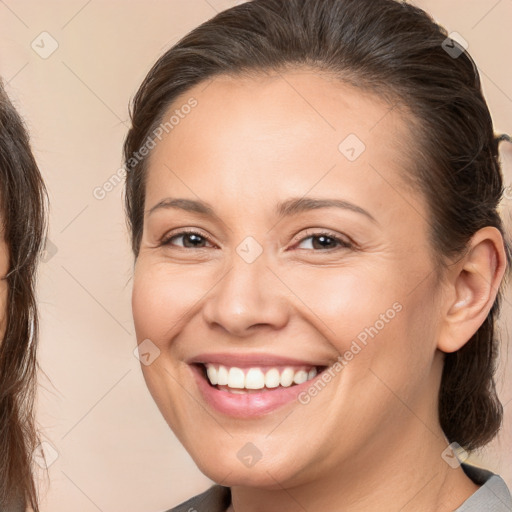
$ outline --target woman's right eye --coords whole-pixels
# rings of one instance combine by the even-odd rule
[[[210,242],[209,239],[200,233],[192,230],[186,230],[175,233],[172,233],[163,239],[160,245],[163,246],[175,246],[176,244],[171,242],[174,240],[182,240],[182,245],[176,245],[186,249],[190,248],[194,249],[195,248],[201,249],[206,247],[203,245],[199,245],[205,242]]]

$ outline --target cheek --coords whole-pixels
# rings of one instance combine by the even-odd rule
[[[377,367],[387,375],[395,374],[397,378],[415,371],[423,373],[427,370],[435,351],[436,321],[435,290],[428,279],[414,288],[410,283],[419,281],[416,268],[382,266],[361,268],[315,269],[309,268],[295,269],[296,275],[283,278],[284,282],[294,282],[293,292],[300,300],[297,307],[317,329],[321,331],[330,344],[337,350],[350,373],[357,379],[367,369]],[[420,272],[423,277],[427,274]]]
[[[188,272],[183,269],[172,268],[164,263],[151,263],[141,260],[137,262],[135,269],[132,296],[132,307],[134,322],[138,341],[148,338],[158,345],[165,344],[187,321],[194,308],[205,292],[205,280],[195,272]]]
[[[292,288],[299,311],[307,315],[312,324],[318,327],[329,341],[341,352],[346,350],[352,340],[359,339],[363,341],[369,336],[366,332],[374,326],[381,332],[390,324],[394,323],[402,308],[400,302],[401,296],[399,284],[390,284],[389,273],[381,269],[361,268],[317,268],[307,267],[290,270],[288,276],[283,276],[283,280],[288,283],[294,283]]]

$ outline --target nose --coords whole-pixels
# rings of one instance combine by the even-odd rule
[[[225,272],[209,294],[203,306],[203,318],[211,328],[221,328],[234,337],[247,337],[253,334],[257,328],[267,328],[271,330],[283,328],[288,321],[291,305],[286,296],[287,289],[268,265],[268,262],[263,253],[256,261],[249,263],[235,253],[230,268]]]

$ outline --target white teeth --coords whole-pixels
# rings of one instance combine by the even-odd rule
[[[212,385],[216,385],[218,382],[218,373],[216,369],[212,366],[208,366],[207,370],[207,374],[210,381]]]
[[[265,377],[262,371],[256,368],[251,368],[245,377],[245,387],[248,389],[262,389],[265,385]]]
[[[212,385],[227,386],[233,389],[249,389],[254,390],[266,388],[288,387],[294,384],[300,384],[315,377],[318,374],[316,368],[311,368],[308,372],[306,367],[298,370],[291,367],[285,367],[284,369],[272,368],[264,372],[260,368],[256,367],[244,370],[236,367],[228,367],[221,365],[216,365],[208,363],[206,366],[208,379]]]
[[[268,388],[275,388],[279,386],[280,384],[280,375],[278,370],[274,368],[268,371],[265,375],[265,386]]]
[[[308,372],[307,372],[303,370],[296,372],[294,376],[294,383],[296,384],[300,384],[308,380]]]
[[[227,385],[228,383],[228,372],[225,366],[220,366],[217,372],[217,384],[220,385]],[[213,366],[211,367],[215,370]],[[209,364],[208,367],[210,367]]]
[[[228,376],[228,380],[227,385],[232,388],[243,389],[245,386],[245,377],[244,372],[240,368],[232,367],[229,371]]]
[[[291,368],[284,368],[286,369],[282,372],[280,382],[282,387],[288,387],[293,383],[294,375],[295,371]]]

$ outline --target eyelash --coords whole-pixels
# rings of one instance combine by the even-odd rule
[[[354,244],[328,231],[320,231],[318,232],[306,232],[306,235],[296,242],[299,244],[309,238],[318,238],[323,236],[335,241],[338,245],[338,247],[322,250],[312,250],[315,252],[330,252],[338,250],[354,248]],[[190,229],[192,230],[185,230],[175,233],[163,238],[159,245],[162,246],[171,245],[171,239],[182,237],[189,235],[197,235],[213,245],[213,242],[206,236],[198,231]],[[194,248],[178,247],[182,249],[192,249]],[[199,247],[196,249],[205,249],[205,247]],[[302,249],[306,251],[311,249]]]

